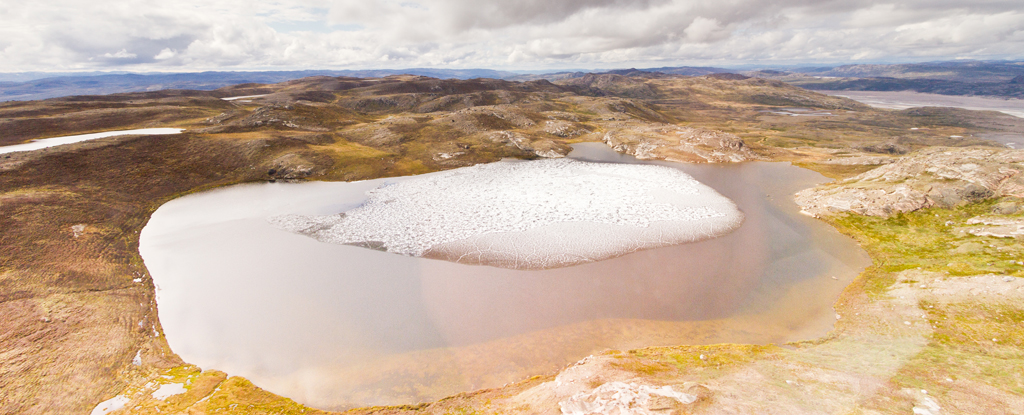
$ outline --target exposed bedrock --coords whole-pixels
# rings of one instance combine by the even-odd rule
[[[885,217],[902,212],[909,212],[928,207],[950,207],[962,202],[977,201],[993,197],[1013,196],[1024,197],[1024,151],[980,148],[930,148],[840,182],[797,192],[796,201],[804,212],[814,216],[819,216],[845,212]]]
[[[741,137],[720,131],[680,126],[668,124],[638,123],[622,123],[612,126],[604,136],[603,141],[618,152],[629,154],[641,159],[661,159],[684,162],[706,162],[713,163],[750,161],[758,158],[745,144]]]

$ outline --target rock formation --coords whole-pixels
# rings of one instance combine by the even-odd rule
[[[930,148],[837,183],[821,186],[796,193],[796,200],[803,212],[817,217],[836,213],[849,212],[866,215],[887,217],[896,213],[913,211],[934,206],[949,207],[965,201],[977,201],[992,197],[1011,196],[1024,197],[1024,151],[976,148],[965,149],[953,148]]]

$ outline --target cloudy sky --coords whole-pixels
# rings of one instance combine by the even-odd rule
[[[284,69],[347,69],[424,67],[522,69],[605,68],[704,65],[900,62],[957,59],[1024,59],[1024,8],[1019,0],[903,0],[896,2],[861,0],[293,0],[117,0],[0,0],[0,72],[125,70],[130,71],[166,71]]]

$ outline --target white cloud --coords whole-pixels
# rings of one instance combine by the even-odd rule
[[[122,48],[121,50],[113,54],[109,53],[105,53],[103,56],[107,58],[124,59],[133,59],[137,57],[137,54],[131,53],[126,50]]]
[[[164,60],[169,59],[174,57],[177,53],[169,48],[165,48],[159,52],[157,55],[153,57],[153,59],[160,60]]]
[[[0,71],[97,69],[160,70],[339,68],[439,66],[476,67],[589,67],[655,64],[707,64],[752,61],[798,62],[862,60],[940,59],[958,57],[1024,59],[1024,13],[1017,0],[967,0],[880,2],[869,0],[557,0],[381,0],[328,0],[220,1],[180,0],[160,3],[142,0],[81,2],[76,0],[50,0],[43,2],[0,1]]]

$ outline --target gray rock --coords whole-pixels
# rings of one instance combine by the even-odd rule
[[[997,214],[1006,215],[1010,215],[1021,211],[1022,207],[1021,203],[1012,201],[1006,201],[995,205],[992,210],[992,213]]]
[[[813,216],[829,215],[844,212],[886,217],[901,212],[909,212],[930,207],[950,207],[965,202],[973,202],[995,197],[1007,196],[1024,197],[1024,151],[983,148],[930,148],[902,158],[892,164],[887,164],[841,182],[805,190],[797,193],[796,200],[802,211]]]

